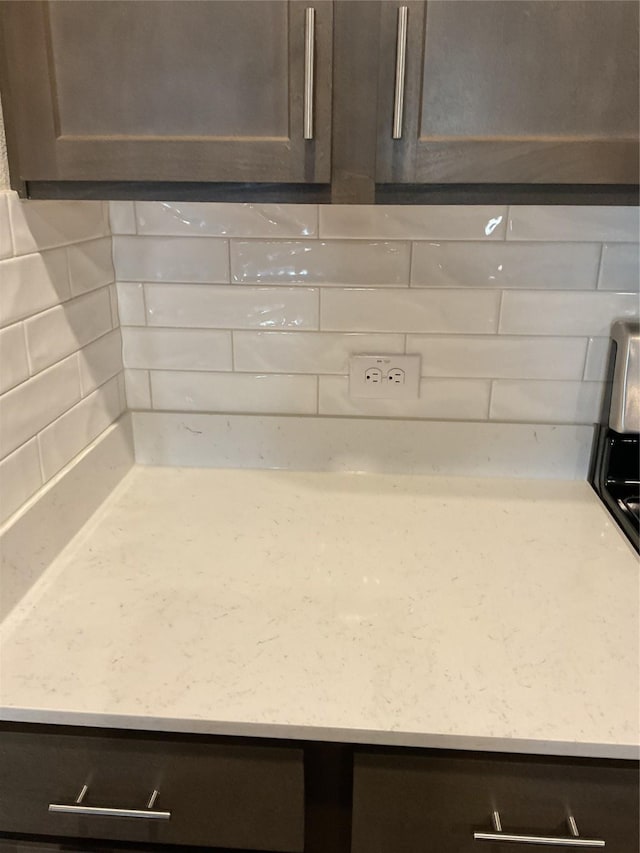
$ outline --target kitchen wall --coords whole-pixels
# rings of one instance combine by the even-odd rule
[[[592,424],[598,417],[609,329],[614,319],[638,314],[638,208],[497,206],[387,207],[112,202],[110,208],[128,404],[134,410],[341,415],[502,422]],[[420,399],[411,401],[356,400],[348,397],[348,354],[357,352],[419,353],[423,356]]]
[[[125,406],[119,329],[107,205],[101,202],[20,202],[14,192],[0,192],[0,523],[13,513],[117,418]]]

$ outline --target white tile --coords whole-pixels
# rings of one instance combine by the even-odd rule
[[[438,290],[380,290],[360,288],[356,289],[330,289],[322,291],[321,306],[321,329],[343,331],[475,333],[491,334],[497,331],[500,295],[499,291],[442,289]]]
[[[82,394],[85,396],[114,376],[122,370],[122,348],[120,330],[116,329],[83,348],[79,353],[79,359]]]
[[[423,376],[442,377],[466,377],[540,379],[582,379],[587,343],[585,338],[518,337],[500,336],[421,336],[409,335],[407,341],[407,353],[421,353],[422,372]]]
[[[312,376],[252,374],[168,372],[152,371],[150,375],[154,409],[166,410],[189,411],[315,414],[317,410],[317,378]]]
[[[9,199],[9,207],[15,250],[16,254],[26,254],[48,248],[65,245],[108,235],[109,231],[107,214],[105,205],[99,201],[22,201],[13,193]]]
[[[422,240],[435,239],[469,240],[504,239],[508,208],[503,206],[445,205],[320,205],[319,210],[319,234],[323,238],[406,239]]]
[[[410,244],[406,242],[374,242],[356,241],[350,242],[332,241],[285,242],[242,241],[232,240],[231,248],[232,281],[240,283],[268,284],[277,283],[289,284],[300,283],[305,284],[344,285],[355,284],[399,286],[408,284],[410,265]]]
[[[87,452],[46,488],[2,531],[2,554],[5,565],[12,567],[12,571],[5,573],[2,579],[2,595],[0,599],[0,619],[6,615],[50,565],[131,468],[133,460],[132,445],[128,418],[123,418],[91,445]]]
[[[231,332],[197,329],[131,328],[122,328],[123,352],[123,363],[126,368],[132,368],[166,370],[232,370]]]
[[[317,232],[317,206],[302,204],[205,203],[182,202],[136,202],[137,233],[144,234],[237,237],[296,237],[315,236]]]
[[[598,421],[599,417],[603,386],[600,382],[544,381],[524,381],[498,380],[493,383],[490,416],[492,420],[549,423],[584,424],[592,424]]]
[[[420,398],[413,400],[384,400],[356,398],[349,397],[347,377],[337,376],[321,376],[319,390],[319,413],[323,415],[357,415],[385,417],[443,419],[448,420],[486,420],[488,416],[490,385],[489,380],[443,379],[422,379],[420,383]]]
[[[223,283],[229,281],[228,244],[225,240],[209,238],[149,237],[114,236],[113,241],[113,254],[116,277],[119,281],[150,281]]]
[[[611,342],[609,338],[603,337],[589,338],[586,362],[583,379],[593,381],[604,381],[607,375],[611,346]]]
[[[65,413],[41,432],[38,437],[45,481],[52,477],[86,447],[113,422],[118,418],[122,411],[117,379],[114,378],[101,387]]]
[[[151,408],[151,401],[149,372],[146,370],[137,370],[125,369],[124,374],[127,408],[132,409],[143,410]]]
[[[234,332],[234,370],[297,373],[348,373],[348,359],[351,354],[362,353],[404,353],[404,335],[376,335],[309,332]]]
[[[0,325],[6,325],[60,303],[70,297],[70,291],[66,253],[63,248],[39,254],[32,254],[22,257],[0,261]]]
[[[0,397],[0,458],[5,456],[33,436],[80,399],[80,388],[78,372],[78,357],[73,355],[25,382]]]
[[[0,259],[11,257],[13,253],[9,215],[8,202],[8,193],[0,191]]]
[[[104,238],[87,242],[77,245],[67,248],[68,257],[70,283],[72,295],[78,295],[102,287],[114,281],[114,272],[112,260],[111,238]]]
[[[602,261],[598,288],[604,290],[637,292],[640,285],[640,246],[636,243],[605,244],[602,249]]]
[[[595,289],[600,257],[600,245],[594,244],[475,242],[431,242],[414,244],[411,281],[413,285],[439,287],[471,286],[510,288],[569,289]]]
[[[144,326],[146,322],[146,312],[144,298],[144,291],[142,283],[128,283],[118,282],[116,285],[118,300],[118,313],[121,326]]]
[[[109,201],[109,214],[110,230],[113,235],[128,235],[136,233],[136,225],[134,205],[134,201]]]
[[[639,307],[637,295],[600,292],[574,292],[504,291],[499,332],[509,334],[608,336],[613,320],[638,316]]]
[[[0,524],[23,505],[42,485],[42,481],[37,442],[33,438],[0,462],[0,481],[3,485],[0,489]]]
[[[559,479],[586,479],[593,436],[593,427],[581,426],[511,424],[484,422],[451,422],[353,417],[311,417],[197,414],[189,413],[141,412],[132,415],[138,464],[234,468],[274,468],[290,470],[355,471],[418,474]]]
[[[586,241],[590,242],[609,241],[637,241],[639,233],[639,212],[637,207],[603,206],[510,206],[507,234],[507,240]]]
[[[112,327],[110,302],[108,288],[104,288],[71,300],[63,305],[53,308],[25,321],[25,327],[31,372],[36,373],[110,331]]]
[[[148,325],[153,326],[247,329],[318,329],[318,290],[307,288],[216,287],[181,285],[145,285],[145,295]]]
[[[29,378],[29,372],[23,324],[19,322],[0,331],[0,394]]]

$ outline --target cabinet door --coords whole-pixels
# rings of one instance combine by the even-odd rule
[[[4,107],[14,133],[20,179],[37,181],[169,181],[322,183],[330,180],[332,4],[323,0],[304,3],[281,0],[206,0],[87,1],[63,2],[5,2],[1,4],[5,59]],[[308,7],[316,10],[312,63],[305,63]],[[313,117],[313,139],[305,139],[303,116],[308,101]],[[312,87],[305,87],[305,66],[316,71]]]
[[[382,9],[377,182],[395,183],[517,183],[622,184],[638,182],[638,3],[633,0],[613,0],[506,2],[490,0],[431,0],[425,3],[382,3]],[[401,139],[392,139],[396,66],[398,6],[408,7],[404,104]]]
[[[509,756],[486,758],[480,754],[439,754],[435,752],[412,756],[401,752],[383,754],[361,753],[356,756],[354,770],[353,829],[352,853],[512,853],[530,847],[522,841],[475,839],[474,833],[493,833],[492,814],[498,812],[504,835],[530,836],[532,849],[558,849],[580,846],[569,826],[569,817],[573,817],[581,838],[604,841],[606,853],[638,853],[639,823],[638,764],[632,761],[625,762]],[[555,843],[548,839],[564,839],[567,843]]]

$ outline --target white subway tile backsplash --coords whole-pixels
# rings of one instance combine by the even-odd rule
[[[587,342],[586,338],[518,337],[504,336],[429,336],[409,335],[407,339],[407,353],[420,353],[423,376],[442,377],[513,378],[526,379],[581,379],[584,370]]]
[[[34,254],[0,261],[0,326],[6,325],[58,304],[70,297],[70,291],[66,253],[63,248],[38,254]]]
[[[493,382],[490,416],[492,420],[537,423],[555,423],[592,424],[598,421],[601,403],[603,387],[600,382],[558,381],[526,381],[498,380]]]
[[[321,238],[329,238],[441,240],[465,240],[504,239],[507,219],[507,208],[503,206],[412,205],[321,205],[319,209],[319,233]]]
[[[23,324],[19,322],[0,331],[0,394],[26,380],[29,375],[29,370]]]
[[[82,395],[86,396],[98,387],[117,374],[122,371],[122,346],[120,329],[115,330],[84,347],[78,354],[79,360]]]
[[[118,311],[121,325],[126,326],[144,326],[146,322],[146,313],[144,297],[144,292],[142,283],[128,283],[118,282],[116,285],[118,300]]]
[[[108,287],[71,300],[63,305],[52,308],[25,321],[25,328],[31,371],[35,374],[110,331],[112,327],[111,308]]]
[[[73,355],[25,382],[0,397],[0,459],[28,440],[80,399],[80,385],[78,371],[78,355]]]
[[[600,256],[600,244],[547,244],[492,242],[431,242],[414,244],[413,251],[411,282],[413,286],[450,287],[480,287],[562,289],[596,289]]]
[[[136,219],[134,205],[134,201],[111,201],[109,204],[109,212],[110,230],[113,235],[131,235],[136,233]]]
[[[102,287],[114,281],[114,272],[112,260],[111,238],[103,238],[98,240],[67,247],[71,291],[74,296]]]
[[[490,388],[490,381],[469,379],[422,379],[420,383],[420,395],[418,399],[410,400],[386,400],[355,398],[349,396],[349,377],[335,376],[321,376],[319,388],[319,413],[325,415],[353,415],[383,417],[419,418],[462,420],[486,420],[488,415]]]
[[[205,373],[152,371],[150,375],[154,409],[180,411],[237,412],[268,413],[311,414],[317,413],[317,380],[315,376],[231,373]]]
[[[229,282],[228,241],[211,238],[202,238],[198,240],[182,237],[113,236],[113,254],[116,277],[118,281],[151,281],[220,283]]]
[[[231,332],[197,329],[145,328],[122,328],[123,362],[125,368],[153,369],[162,370],[223,371],[232,369]]]
[[[316,205],[293,204],[209,203],[175,202],[136,202],[137,231],[141,234],[264,238],[275,237],[282,238],[315,236],[317,232],[317,209]]]
[[[602,260],[598,288],[604,290],[637,292],[640,285],[640,246],[636,243],[621,243],[617,244],[605,244],[602,249]]]
[[[594,206],[549,206],[512,206],[509,211],[509,220],[507,232],[507,240],[578,241],[598,242],[603,241],[633,242],[638,240],[640,223],[638,207]]]
[[[470,334],[476,333],[489,334],[497,331],[500,298],[500,291],[443,289],[423,290],[379,290],[360,288],[356,289],[323,289],[321,301],[321,326],[322,330],[377,332],[432,332]]]
[[[310,288],[222,287],[213,287],[197,285],[159,285],[145,285],[145,295],[148,325],[200,328],[239,329],[318,329],[319,299],[318,291]]]
[[[42,466],[45,481],[52,477],[122,414],[122,408],[117,377],[115,377],[67,411],[42,431],[38,436]]]
[[[595,292],[576,292],[506,291],[503,295],[500,329],[501,333],[508,334],[608,336],[613,320],[637,316],[639,311],[638,297],[634,294]]]
[[[149,371],[145,370],[131,369],[124,369],[124,375],[126,398],[126,402],[129,409],[136,410],[143,410],[151,408],[151,399]]]
[[[342,285],[356,284],[396,286],[407,285],[409,281],[410,263],[410,244],[406,242],[357,242],[325,241],[289,242],[238,241],[231,241],[232,281],[240,283],[263,283]]]
[[[233,333],[235,370],[257,372],[312,373],[348,373],[348,359],[351,354],[362,353],[404,353],[404,335],[397,334],[379,335],[315,332],[248,332],[238,331]]]
[[[98,201],[21,201],[16,194],[12,193],[9,198],[9,209],[16,255],[26,254],[108,235],[109,229],[107,207],[106,203]]]
[[[586,361],[583,379],[589,381],[605,381],[607,374],[608,363],[611,346],[610,338],[602,337],[589,338]]]
[[[42,486],[42,480],[37,442],[35,438],[24,444],[0,462],[0,482],[2,486],[0,490],[0,525]]]
[[[0,259],[9,258],[13,253],[13,248],[10,225],[8,203],[8,194],[0,191]]]
[[[108,287],[111,311],[112,328],[119,327],[120,323],[118,308],[118,301],[116,285],[112,282]]]

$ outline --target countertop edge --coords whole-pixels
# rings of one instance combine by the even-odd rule
[[[309,726],[298,724],[277,724],[240,721],[217,721],[198,719],[152,717],[43,709],[23,709],[0,707],[0,723],[14,723],[87,727],[147,732],[237,737],[247,737],[357,744],[361,745],[407,747],[505,753],[592,759],[640,760],[640,745],[536,740],[518,738],[375,730],[351,728]]]

